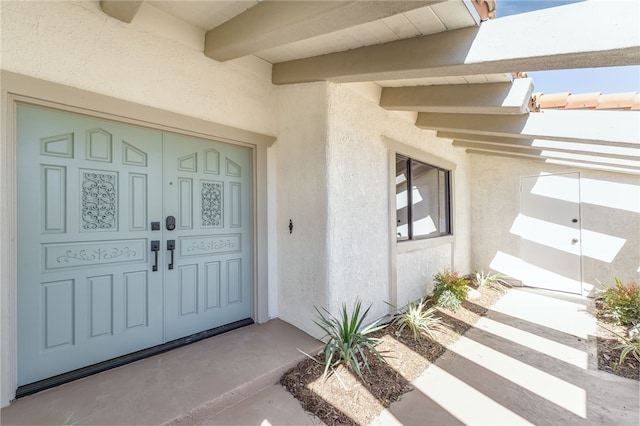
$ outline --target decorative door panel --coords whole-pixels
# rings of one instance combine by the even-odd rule
[[[161,233],[150,229],[150,221],[161,221],[162,187],[154,183],[162,180],[162,137],[161,132],[20,104],[17,113],[18,244],[18,382],[23,385],[162,343],[163,288],[161,272],[152,272],[151,240],[161,238]]]
[[[174,231],[165,231],[165,241],[175,240],[172,269],[165,268],[165,295],[166,299],[165,336],[167,341],[251,317],[252,304],[251,283],[251,214],[250,205],[251,159],[249,149],[231,145],[165,133],[164,138],[165,153],[164,158],[165,216],[175,216],[176,225]],[[172,253],[165,248],[165,264],[170,265]]]

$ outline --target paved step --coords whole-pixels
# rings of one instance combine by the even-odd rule
[[[277,425],[323,425],[322,421],[316,417],[304,411],[299,402],[280,384],[273,384],[242,401],[222,411],[201,419],[195,424],[204,425]]]
[[[263,324],[245,327],[121,367],[117,368],[17,400],[0,412],[3,424],[63,424],[64,422],[82,424],[139,425],[175,423],[180,421],[186,424],[196,422],[228,408],[277,382],[284,372],[305,357],[299,350],[314,354],[322,346],[321,342],[283,321],[276,319]]]

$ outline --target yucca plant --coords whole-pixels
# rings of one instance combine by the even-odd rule
[[[461,275],[457,272],[447,269],[442,272],[438,272],[434,277],[434,284],[435,282],[433,297],[436,304],[450,310],[455,311],[461,306],[462,301],[466,300],[468,296],[468,285],[471,281],[466,277]]]
[[[324,308],[320,311],[317,307],[315,308],[319,315],[319,319],[315,322],[326,334],[329,339],[324,350],[325,358],[324,363],[325,367],[323,376],[326,376],[329,369],[343,364],[362,378],[360,363],[369,370],[365,349],[369,350],[378,358],[384,361],[383,355],[375,348],[381,341],[368,335],[382,329],[387,325],[378,325],[379,320],[367,326],[363,325],[371,307],[371,305],[361,314],[361,300],[356,300],[352,314],[348,315],[346,304],[342,305],[339,317],[334,316]]]
[[[434,306],[426,309],[426,300],[422,298],[417,302],[410,302],[405,310],[398,313],[393,319],[392,323],[399,326],[398,333],[401,333],[406,326],[411,330],[415,341],[419,341],[424,335],[434,338],[434,330],[443,326],[441,319],[436,316],[437,310]]]
[[[503,276],[497,273],[486,273],[483,271],[475,271],[471,278],[474,284],[479,288],[483,287],[494,288],[498,287],[500,285],[511,287],[511,285],[507,282],[505,280]]]

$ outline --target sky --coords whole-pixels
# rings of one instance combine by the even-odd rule
[[[570,92],[574,94],[596,92],[606,93],[640,92],[640,66],[624,66],[620,67],[610,67],[582,69],[528,72],[529,77],[534,80],[535,92],[551,93]],[[505,16],[585,1],[583,0],[497,0],[496,13],[498,18]],[[627,1],[639,1],[637,0],[623,0]]]

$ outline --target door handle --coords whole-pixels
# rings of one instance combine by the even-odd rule
[[[573,238],[571,241],[572,244],[574,244],[578,243],[579,240],[577,238]]]
[[[160,248],[160,241],[158,240],[152,240],[151,243],[151,251],[155,253],[155,259],[154,264],[152,268],[152,271],[158,271],[158,255]]]
[[[170,258],[170,262],[168,266],[169,271],[170,270],[174,269],[174,258],[175,244],[175,240],[167,240],[167,250],[171,252]]]

